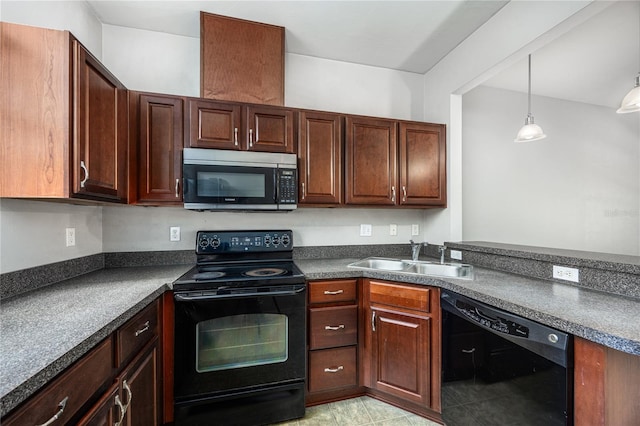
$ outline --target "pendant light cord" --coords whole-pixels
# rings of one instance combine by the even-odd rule
[[[529,54],[528,57],[528,116],[531,116],[531,54]]]

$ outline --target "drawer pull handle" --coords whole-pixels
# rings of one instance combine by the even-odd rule
[[[59,402],[58,407],[58,412],[54,415],[46,422],[39,426],[48,426],[52,424],[57,420],[58,420],[63,413],[67,402],[69,397],[68,396]]]
[[[345,368],[341,365],[336,368],[324,368],[324,372],[327,373],[336,373],[344,369]]]
[[[326,295],[336,295],[344,293],[344,290],[340,289],[341,290],[333,291],[325,290],[324,293]]]
[[[372,313],[371,324],[373,333],[374,332],[376,331],[375,323],[376,311],[373,311]]]
[[[124,409],[125,413],[127,412],[131,402],[132,398],[132,392],[126,380],[124,380],[123,383],[123,387],[127,393],[127,401],[125,405],[124,404]]]
[[[126,411],[126,410],[121,401],[118,395],[116,395],[114,400],[120,411],[120,417],[118,421],[113,425],[115,426],[121,426],[125,417]]]
[[[238,146],[238,129],[236,126],[234,129],[234,145],[237,146]]]
[[[87,181],[89,178],[89,173],[88,169],[85,164],[83,160],[80,161],[80,166],[81,168],[84,172],[85,176],[83,180],[81,180],[80,185],[81,188],[85,188],[85,185]]]
[[[176,179],[175,180],[175,197],[178,198],[179,198],[179,183],[180,179],[178,178]]]
[[[330,326],[328,325],[324,327],[325,329],[326,330],[330,330],[335,331],[346,328],[344,324],[340,324],[339,326]]]
[[[148,321],[146,321],[142,329],[136,330],[135,335],[137,337],[141,334],[149,330],[150,326],[150,322]]]

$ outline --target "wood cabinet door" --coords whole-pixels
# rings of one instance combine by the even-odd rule
[[[177,97],[141,94],[139,100],[139,118],[138,165],[137,172],[138,180],[137,203],[158,205],[182,203],[181,179],[182,175],[183,118],[183,99]]]
[[[340,115],[328,113],[308,111],[300,111],[299,116],[299,126],[298,149],[300,183],[299,188],[299,204],[342,204],[343,169],[342,165],[343,153],[343,119]]]
[[[118,384],[114,384],[84,417],[78,422],[77,426],[112,426],[118,422],[122,413],[123,406],[120,400]]]
[[[401,123],[399,125],[399,148],[400,192],[398,196],[400,205],[423,205],[446,206],[446,130],[444,125],[420,123]]]
[[[199,99],[190,99],[188,108],[189,112],[189,133],[188,142],[190,147],[195,148],[207,148],[237,150],[244,149],[244,134],[242,128],[241,118],[242,106],[238,104],[210,101]]]
[[[284,69],[285,29],[282,27],[201,12],[200,65],[201,97],[223,100],[284,106]]]
[[[124,424],[128,426],[153,426],[159,424],[161,412],[160,399],[158,353],[157,342],[134,360],[121,376],[121,381],[122,401],[128,406],[126,411]]]
[[[254,105],[246,107],[246,120],[245,137],[248,142],[247,149],[253,151],[295,153],[296,146],[294,138],[294,115],[293,110],[275,107]]]
[[[75,82],[74,87],[74,144],[73,181],[74,195],[82,197],[103,199],[109,201],[127,203],[127,158],[128,116],[126,88],[95,58],[79,43],[79,42],[73,41]]]
[[[389,120],[361,117],[346,117],[346,170],[345,175],[346,185],[345,204],[396,205],[397,195],[397,122]]]
[[[426,406],[430,406],[431,347],[430,349],[431,329],[430,317],[412,316],[392,311],[371,309],[372,372],[372,388]]]

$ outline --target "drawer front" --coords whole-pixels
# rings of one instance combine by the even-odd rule
[[[310,352],[309,367],[309,392],[315,392],[357,385],[356,347],[348,347],[344,348],[328,349]]]
[[[119,367],[127,360],[141,349],[144,345],[158,335],[158,301],[153,301],[151,305],[138,314],[121,327],[120,327],[116,333],[117,354],[116,365]]]
[[[383,282],[370,280],[370,303],[374,304],[379,304],[398,307],[425,312],[430,312],[430,288],[422,288],[410,287]]]
[[[57,414],[59,415],[54,424],[65,424],[102,386],[108,380],[112,377],[113,369],[113,342],[111,336],[73,365],[60,376],[39,392],[14,414],[2,421],[3,426],[24,425],[37,425],[44,424]],[[62,405],[64,400],[64,410]]]
[[[340,280],[322,281],[310,282],[309,285],[310,303],[324,303],[356,301],[356,279],[351,280]]]
[[[310,308],[309,322],[310,328],[309,332],[310,336],[310,350],[317,349],[342,346],[353,345],[357,344],[357,305],[349,305],[349,306],[318,308]]]

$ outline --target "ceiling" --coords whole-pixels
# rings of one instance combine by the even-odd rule
[[[286,52],[424,74],[466,38],[498,12],[508,1],[453,0],[437,1],[360,1],[356,0],[316,1],[175,1],[87,0],[102,23],[199,38],[199,11],[203,11],[286,27]],[[640,0],[614,2],[600,13],[532,54],[532,90],[534,94],[617,108],[622,97],[632,88],[635,76],[640,70]],[[527,57],[484,83],[489,86],[527,92]]]
[[[286,27],[286,52],[424,74],[442,58],[502,8],[508,1],[462,1],[456,0],[434,1],[218,1],[121,1],[87,0],[102,23],[199,38],[199,12],[202,11]]]

